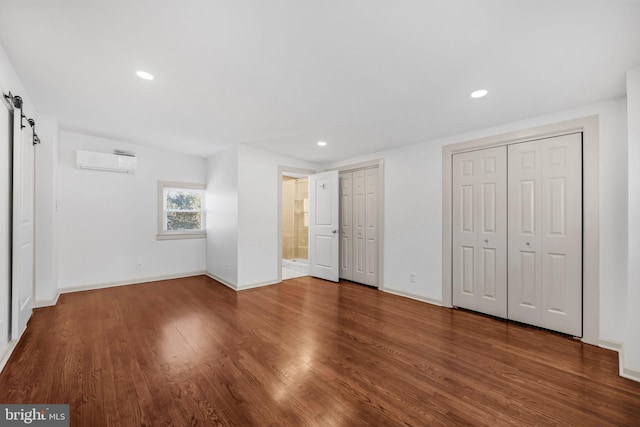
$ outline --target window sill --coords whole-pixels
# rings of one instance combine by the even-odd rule
[[[156,239],[159,240],[170,240],[193,239],[197,239],[206,238],[206,233],[202,232],[203,233],[177,233],[157,234]]]

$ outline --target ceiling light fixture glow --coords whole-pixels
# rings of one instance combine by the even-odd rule
[[[317,145],[323,147],[327,145],[327,143],[323,141],[319,141],[318,143],[317,141]]]
[[[484,89],[480,89],[473,92],[469,95],[473,98],[480,98],[485,96],[488,94],[488,90]]]
[[[145,80],[153,80],[154,78],[155,77],[151,74],[147,72],[139,70],[136,73],[137,76]]]

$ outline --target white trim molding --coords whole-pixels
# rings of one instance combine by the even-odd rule
[[[214,280],[220,283],[237,292],[250,289],[278,284],[282,282],[282,280],[270,281],[262,282],[251,284],[239,286],[219,277],[212,273],[206,271],[205,275]]]
[[[434,299],[414,294],[403,291],[385,287],[380,287],[379,290],[387,293],[406,298],[412,299],[417,301],[426,303],[437,306],[442,306],[441,301]]]
[[[599,345],[600,308],[599,209],[599,123],[596,115],[483,138],[460,143],[443,146],[442,151],[443,206],[442,265],[442,306],[452,307],[452,225],[451,221],[452,205],[452,155],[459,153],[580,132],[583,134],[583,168],[590,172],[583,175],[583,331],[582,342]]]
[[[123,281],[103,283],[63,288],[59,289],[59,293],[62,294],[91,290],[108,288],[122,286],[126,286],[159,281],[176,279],[199,276],[205,275],[206,271],[198,271],[196,272],[184,273],[178,274],[148,277]]]
[[[626,367],[626,361],[624,345],[623,345],[619,353],[619,375],[624,378],[638,382],[640,382],[640,371],[630,368]]]
[[[6,365],[19,341],[19,339],[17,340],[12,340],[8,343],[6,348],[4,352],[0,358],[0,372],[1,374],[3,370]]]
[[[57,304],[60,294],[59,290],[53,299],[47,300],[36,300],[34,306],[34,308],[40,308],[54,306]]]

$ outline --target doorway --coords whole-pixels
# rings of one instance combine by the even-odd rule
[[[281,176],[281,249],[281,276],[282,280],[290,279],[309,275],[309,179],[307,174],[284,171]]]

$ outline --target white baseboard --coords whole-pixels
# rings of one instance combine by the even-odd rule
[[[388,293],[395,295],[404,297],[423,302],[438,306],[442,306],[442,301],[421,296],[403,291],[395,289],[384,287],[380,287],[379,290]]]
[[[219,277],[211,272],[207,272],[203,273],[212,279],[217,281],[235,291],[241,291],[261,287],[272,285],[276,284],[281,283],[281,280],[262,282],[253,284],[239,286]]]
[[[175,279],[197,276],[204,275],[207,273],[203,271],[199,271],[195,272],[185,273],[170,275],[148,277],[124,281],[95,284],[78,286],[59,289],[59,293],[63,294],[98,289],[139,284],[143,283]]]
[[[19,340],[13,340],[8,343],[8,344],[0,359],[0,373],[2,372],[13,352]]]
[[[54,306],[56,305],[60,295],[60,291],[58,291],[53,299],[47,300],[36,300],[34,306],[34,308],[38,308]]]
[[[234,284],[226,280],[219,277],[214,274],[209,272],[205,272],[205,275],[218,282],[226,286],[235,291],[238,291],[237,285]]]
[[[281,281],[276,281],[269,281],[240,286],[237,290],[239,291],[251,289],[255,288],[268,286],[277,284],[282,282]]]
[[[638,382],[640,382],[640,371],[630,368],[624,366],[626,365],[625,348],[624,343],[616,341],[599,339],[597,343],[598,346],[606,349],[618,352],[619,376],[628,379]]]
[[[624,345],[622,345],[619,354],[619,375],[624,378],[632,380],[640,383],[640,371],[631,368],[625,367],[626,363],[626,358]]]
[[[12,354],[16,347],[19,342],[24,335],[28,327],[28,323],[26,328],[25,327],[18,338],[10,341],[2,356],[0,360],[0,373],[1,373]]]
[[[621,342],[610,340],[599,339],[596,344],[597,346],[610,350],[612,350],[620,353],[623,347],[623,343]]]

